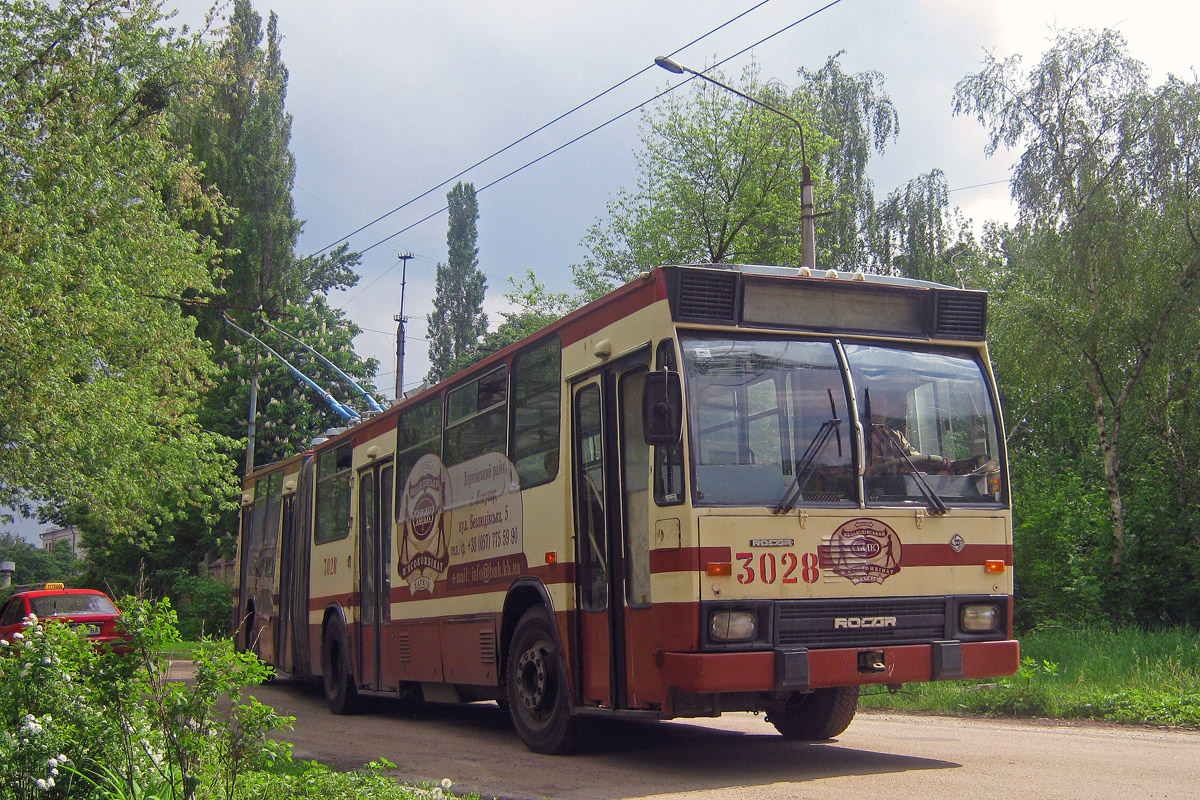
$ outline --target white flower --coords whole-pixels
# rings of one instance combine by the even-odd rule
[[[50,777],[46,779],[46,783],[49,788],[53,788],[55,784],[54,779]]]
[[[47,763],[51,768],[57,767],[59,762],[57,758],[52,756]]]
[[[39,778],[35,782],[35,787],[42,791],[46,791],[49,787],[47,781]]]
[[[56,778],[59,774],[59,770],[56,768],[52,768],[50,771],[50,775]]]
[[[9,645],[9,644],[8,640],[2,639],[0,639],[0,647],[5,647]]]
[[[440,783],[441,788],[444,790],[449,790],[453,784],[450,778],[443,778]]]
[[[440,800],[443,796],[443,791],[440,786],[438,786],[433,788],[430,792],[430,796],[436,800]]]
[[[19,641],[24,639],[24,635],[19,631],[13,633],[13,637],[14,641]]]

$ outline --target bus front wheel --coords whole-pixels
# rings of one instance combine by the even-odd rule
[[[352,674],[345,630],[341,623],[335,620],[327,626],[323,639],[323,687],[329,709],[334,714],[340,715],[354,713],[357,708],[357,688]]]
[[[550,754],[569,752],[577,743],[579,721],[571,715],[569,686],[564,661],[556,642],[555,631],[548,612],[540,605],[525,611],[517,624],[509,650],[506,680],[509,707],[514,726],[527,747],[534,752]]]
[[[837,736],[846,730],[856,713],[859,694],[859,686],[816,689],[809,693],[799,693],[793,696],[780,708],[769,713],[766,719],[774,726],[784,738],[800,741],[816,741],[829,739]]]

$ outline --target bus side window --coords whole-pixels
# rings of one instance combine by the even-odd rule
[[[447,394],[443,461],[449,467],[488,452],[506,453],[508,392],[508,371],[505,365],[471,382],[451,390]]]
[[[509,458],[516,467],[522,488],[538,485],[554,479],[558,474],[560,445],[561,365],[561,342],[556,336],[514,356],[512,364],[512,415]]]
[[[412,469],[421,457],[428,454],[441,456],[442,414],[441,397],[434,397],[402,413],[397,422],[397,459],[396,478],[401,488]]]
[[[653,450],[654,478],[654,494],[657,505],[676,505],[684,502],[683,468],[682,445],[678,443],[668,446],[656,446]],[[656,367],[659,371],[665,367],[671,370],[677,370],[674,341],[670,339],[663,339],[657,346]]]
[[[317,475],[314,544],[320,544],[345,538],[349,535],[350,504],[350,486],[352,455],[352,444],[347,442],[338,447],[321,452],[317,457]]]

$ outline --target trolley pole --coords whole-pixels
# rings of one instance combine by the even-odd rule
[[[794,123],[799,131],[802,167],[801,194],[801,267],[816,268],[815,251],[815,237],[814,191],[807,160],[803,126],[798,119],[772,105],[664,56],[655,58],[655,64],[675,74],[688,73],[739,96]]]
[[[402,278],[401,287],[400,310],[398,314],[394,315],[394,319],[397,323],[396,368],[395,399],[400,401],[403,397],[403,377],[406,337],[406,326],[407,318],[404,314],[404,302],[406,282],[406,273],[407,261],[414,258],[414,253],[405,251],[398,254],[398,258],[402,261]]]

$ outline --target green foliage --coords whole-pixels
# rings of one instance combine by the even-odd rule
[[[459,182],[447,194],[449,215],[447,237],[448,261],[437,265],[433,310],[428,316],[430,370],[426,379],[434,383],[447,376],[456,360],[478,347],[480,338],[487,332],[487,318],[482,309],[487,281],[478,268],[477,223],[479,213],[474,184]]]
[[[203,637],[223,638],[227,635],[233,614],[233,596],[231,587],[209,577],[188,574],[178,576],[173,583],[179,609],[178,629],[181,637],[187,640],[197,640]]]
[[[219,211],[219,202],[206,191],[186,152],[171,143],[163,110],[168,101],[185,107],[194,102],[207,65],[199,42],[163,27],[158,4],[149,0],[3,2],[0,24],[0,181],[0,342],[0,439],[6,455],[0,463],[0,500],[12,502],[22,496],[46,502],[51,509],[84,513],[111,534],[131,536],[212,505],[234,493],[223,438],[202,429],[195,415],[196,402],[212,378],[210,361],[179,299],[213,290],[206,265],[214,252],[213,242],[181,225]]]
[[[675,93],[644,113],[637,190],[624,190],[608,202],[607,217],[594,224],[582,240],[589,253],[583,263],[574,267],[575,282],[586,299],[592,299],[662,263],[800,263],[800,231],[801,133],[793,122],[701,80],[694,80],[685,91]],[[757,65],[751,64],[743,74],[737,88],[800,119],[807,126],[803,134],[810,164],[818,168],[815,178],[820,187],[820,163],[831,142],[812,124],[812,98],[778,83],[761,81]]]
[[[201,166],[204,181],[216,187],[232,213],[203,219],[197,227],[222,247],[211,267],[216,291],[197,312],[200,334],[212,345],[220,379],[207,395],[201,418],[206,427],[238,442],[227,452],[239,457],[244,453],[251,389],[256,386],[259,394],[255,449],[255,463],[266,464],[304,450],[314,435],[342,421],[318,396],[300,385],[287,368],[224,323],[221,315],[227,311],[243,328],[265,340],[303,372],[324,384],[335,380],[313,356],[265,332],[252,315],[260,311],[278,327],[306,342],[354,377],[364,381],[375,373],[377,362],[358,358],[351,343],[360,330],[328,305],[325,293],[357,284],[353,268],[360,260],[345,244],[316,257],[299,258],[294,250],[303,224],[296,218],[292,195],[296,165],[290,149],[291,117],[285,110],[288,78],[276,14],[269,15],[266,27],[249,0],[236,0],[224,37],[207,52],[214,62],[213,76],[204,88],[206,104],[172,109],[175,139],[187,143]],[[226,532],[236,529],[236,515],[228,512],[217,526]]]
[[[59,542],[50,550],[44,550],[10,533],[0,534],[0,561],[13,561],[15,569],[11,582],[12,586],[53,581],[59,581],[73,584],[80,572],[80,561],[68,542]],[[11,588],[0,590],[0,603],[11,594]]]
[[[573,310],[574,300],[566,293],[549,292],[544,285],[538,281],[531,269],[520,281],[512,280],[513,290],[505,294],[506,299],[520,310],[515,312],[500,312],[505,320],[496,330],[486,333],[477,344],[468,348],[445,368],[443,379],[452,375],[485,358],[489,355],[539,331]]]
[[[250,654],[235,652],[231,641],[203,642],[194,655],[195,682],[168,681],[169,663],[161,653],[179,638],[168,601],[146,602],[129,596],[120,602],[130,654],[98,649],[60,622],[31,623],[13,641],[0,644],[6,655],[0,663],[0,798],[54,797],[189,798],[215,795],[232,797],[242,773],[287,757],[287,746],[266,738],[266,734],[291,722],[255,700],[241,696],[243,687],[263,682],[270,670]]]
[[[1143,514],[1126,510],[1151,462],[1178,492],[1159,509],[1180,508],[1179,499],[1195,499],[1195,480],[1189,477],[1168,478],[1160,453],[1167,453],[1176,476],[1194,476],[1200,462],[1186,443],[1195,440],[1197,419],[1185,396],[1198,358],[1194,343],[1200,318],[1200,244],[1191,221],[1200,210],[1195,167],[1200,161],[1200,82],[1170,78],[1155,90],[1148,85],[1146,67],[1129,56],[1124,39],[1113,31],[1073,31],[1058,34],[1049,50],[1026,72],[1017,57],[1001,60],[988,55],[980,72],[962,79],[956,90],[955,111],[975,115],[990,131],[989,153],[1003,146],[1021,149],[1012,189],[1020,209],[1020,224],[1001,235],[1003,252],[994,262],[1001,335],[1011,342],[1004,370],[1024,383],[1033,397],[1078,390],[1090,411],[1099,456],[1101,487],[1108,502],[1109,563],[1103,601],[1107,612],[1118,620],[1135,612],[1131,581],[1147,577],[1124,575],[1135,550],[1149,554],[1144,537],[1154,535],[1150,517],[1171,529],[1173,542],[1196,537],[1195,514],[1184,525],[1142,503]],[[1174,563],[1157,565],[1182,578]]]
[[[238,797],[242,800],[273,800],[280,797],[307,798],[314,800],[437,800],[456,797],[448,791],[451,783],[447,778],[439,784],[428,788],[405,786],[381,774],[382,770],[393,769],[395,765],[381,758],[367,764],[361,769],[348,772],[339,772],[313,761],[285,763],[271,769],[249,774],[239,783]],[[478,798],[472,794],[466,798]]]

